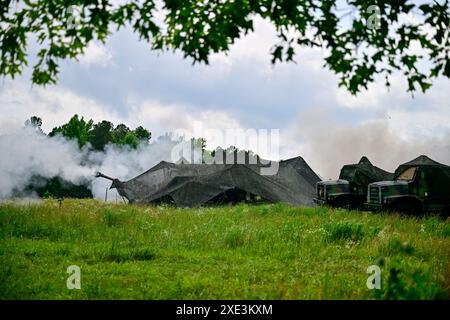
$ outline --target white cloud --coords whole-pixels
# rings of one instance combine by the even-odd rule
[[[173,104],[163,104],[155,100],[136,101],[130,97],[127,102],[127,113],[120,115],[110,106],[76,94],[70,90],[59,86],[43,88],[39,87],[28,88],[22,82],[8,82],[0,91],[0,111],[3,116],[0,120],[0,134],[12,133],[23,126],[24,122],[32,116],[37,116],[43,118],[43,130],[48,132],[54,127],[67,122],[75,113],[88,119],[92,119],[96,122],[103,120],[108,120],[116,124],[123,123],[133,128],[141,125],[154,132],[153,136],[172,131],[196,132],[197,128],[213,128],[222,130],[231,129],[241,129],[242,125],[225,111],[209,109],[200,110],[183,105]]]
[[[59,87],[30,87],[18,81],[13,82],[7,82],[0,90],[0,110],[2,117],[0,120],[0,134],[10,133],[15,131],[23,125],[26,120],[33,116],[37,116],[43,118],[43,127],[44,131],[50,131],[53,127],[58,126],[69,120],[75,113],[98,121],[105,119],[113,121],[119,121],[118,115],[108,106],[91,99],[80,96],[65,88]]]
[[[244,65],[256,67],[257,72],[269,77],[275,70],[286,69],[292,68],[295,64],[279,63],[272,65],[271,60],[272,57],[270,53],[274,45],[279,42],[275,28],[269,21],[256,17],[253,20],[255,31],[243,36],[234,43],[227,54],[222,53],[213,54],[210,59],[210,63],[213,68],[219,72],[228,72],[235,68],[239,68]],[[317,70],[322,66],[320,59],[316,59],[318,55],[322,56],[320,49],[310,49],[306,48],[299,51],[298,59],[305,63],[303,66]]]
[[[336,177],[342,164],[355,162],[363,155],[368,155],[374,163],[391,170],[401,162],[406,161],[422,153],[435,157],[439,161],[450,163],[450,117],[444,94],[435,94],[423,97],[416,102],[424,107],[417,109],[407,109],[407,103],[415,100],[402,100],[402,92],[387,98],[377,95],[381,104],[391,100],[390,108],[379,108],[386,112],[383,117],[347,124],[338,123],[331,116],[332,107],[322,108],[302,108],[300,112],[285,128],[281,128],[281,158],[302,155],[321,174],[326,177]],[[141,100],[130,98],[126,101],[127,113],[119,115],[109,106],[78,95],[66,88],[58,87],[41,88],[37,87],[30,88],[18,82],[8,82],[0,92],[0,111],[3,116],[0,120],[0,134],[15,132],[32,114],[42,118],[44,122],[43,130],[48,132],[54,127],[66,122],[74,113],[99,121],[106,119],[116,123],[124,123],[132,128],[142,125],[153,132],[153,137],[172,131],[189,133],[185,136],[206,137],[210,149],[224,145],[209,129],[218,129],[223,133],[228,129],[242,131],[248,128],[226,111],[212,108],[200,110],[187,105],[175,104],[164,104],[156,100]],[[439,85],[436,92],[441,92]]]
[[[131,102],[131,98],[129,102],[130,116],[127,120],[127,123],[135,122],[135,125],[142,125],[155,131],[159,134],[170,132],[184,133],[188,139],[193,136],[197,138],[202,137],[207,139],[209,148],[217,147],[216,143],[211,140],[215,137],[207,135],[210,129],[215,129],[223,132],[230,129],[235,130],[241,130],[243,128],[239,121],[223,110],[218,110],[208,109],[200,110],[186,106],[173,104],[169,105],[164,105],[157,101],[148,100],[141,102]]]
[[[378,82],[371,85],[370,90],[366,90],[361,92],[355,96],[343,88],[336,88],[334,89],[336,101],[340,107],[343,107],[351,109],[360,109],[362,108],[367,109],[371,109],[382,108],[384,107],[381,103],[384,96],[388,93],[388,89],[385,87],[384,83]]]
[[[104,44],[99,44],[95,42],[91,42],[87,47],[83,55],[78,58],[79,61],[82,66],[87,67],[95,66],[102,67],[107,67],[113,65],[113,55],[109,47],[102,45]]]

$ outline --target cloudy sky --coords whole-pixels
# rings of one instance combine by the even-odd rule
[[[152,131],[154,136],[178,129],[191,130],[195,127],[222,129],[280,129],[280,159],[301,155],[322,177],[335,178],[342,164],[357,162],[362,155],[367,155],[373,163],[391,171],[399,164],[422,154],[426,154],[438,161],[450,164],[450,80],[439,79],[427,94],[416,93],[414,98],[406,92],[406,81],[398,74],[391,79],[392,88],[388,91],[381,79],[356,97],[337,87],[338,79],[333,73],[323,67],[323,55],[320,49],[297,50],[296,63],[270,64],[270,49],[276,42],[275,32],[269,24],[258,20],[254,33],[238,41],[227,55],[221,54],[212,56],[210,65],[192,65],[192,61],[183,59],[180,53],[167,52],[161,53],[154,52],[129,31],[125,30],[111,36],[106,45],[97,43],[89,47],[84,56],[77,61],[62,61],[59,83],[55,86],[39,87],[30,85],[30,69],[15,80],[5,79],[0,82],[0,134],[13,132],[22,126],[25,120],[35,114],[44,120],[43,129],[47,132],[57,125],[64,123],[75,113],[99,121],[105,119],[118,123],[122,122],[133,128],[142,125]],[[209,143],[208,148],[216,147]]]

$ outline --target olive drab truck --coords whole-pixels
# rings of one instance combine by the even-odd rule
[[[359,163],[346,165],[342,167],[338,180],[328,180],[316,182],[316,197],[313,201],[320,205],[328,205],[333,207],[362,208],[367,197],[367,188],[370,183],[383,180],[389,180],[393,178],[393,173],[388,172],[375,166],[364,156],[360,159]]]
[[[394,180],[388,181],[382,181],[369,184],[368,188],[367,197],[366,208],[372,210],[382,210],[398,212],[408,214],[417,214],[428,212],[442,213],[448,216],[450,208],[450,166],[439,163],[423,155],[415,159],[399,166],[395,172]]]

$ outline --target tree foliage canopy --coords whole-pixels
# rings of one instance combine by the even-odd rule
[[[227,52],[232,44],[243,35],[253,31],[254,21],[257,17],[270,21],[276,28],[279,41],[274,44],[271,53],[273,62],[294,60],[296,50],[301,47],[322,47],[325,65],[340,77],[339,85],[354,93],[364,88],[379,74],[386,78],[386,84],[389,85],[389,76],[396,71],[402,72],[408,83],[408,91],[427,90],[432,84],[432,80],[441,75],[450,78],[449,0],[441,1],[377,0],[213,0],[148,0],[128,1],[94,0],[23,0],[1,0],[0,11],[1,30],[0,37],[1,56],[0,75],[13,77],[21,73],[29,58],[30,50],[28,41],[32,38],[36,40],[38,46],[37,61],[33,68],[32,83],[43,85],[56,82],[61,59],[76,58],[80,56],[91,41],[105,41],[112,32],[128,26],[143,40],[149,42],[152,49],[161,50],[169,49],[178,50],[195,62],[207,62],[211,53]]]
[[[104,120],[95,124],[93,120],[87,120],[75,114],[68,122],[58,127],[54,127],[48,136],[53,137],[57,135],[61,135],[70,140],[76,141],[80,149],[84,147],[88,152],[105,151],[107,145],[114,145],[120,148],[134,149],[138,148],[139,144],[148,144],[152,134],[146,129],[140,126],[133,130],[129,129],[126,125],[120,124],[115,127],[111,121]],[[89,186],[89,181],[85,181],[75,184],[65,180],[59,176],[48,178],[37,174],[32,176],[25,190],[27,192],[34,192],[41,197],[53,197],[88,198],[93,196]],[[41,128],[43,122],[41,117],[33,116],[25,122],[25,126],[37,131],[41,134],[45,134]],[[21,195],[19,191],[17,195]],[[85,161],[90,161],[86,158]]]
[[[81,148],[88,142],[89,138],[89,133],[92,128],[93,124],[93,120],[84,121],[84,117],[79,118],[78,115],[74,115],[69,121],[69,122],[59,127],[55,127],[49,134],[49,136],[54,136],[60,134],[69,139],[73,139],[78,141],[79,147]]]
[[[36,116],[32,116],[30,119],[26,120],[25,125],[27,127],[33,128],[35,130],[42,133],[42,129],[41,128],[42,124],[42,120],[41,118]]]
[[[59,134],[69,139],[72,139],[77,141],[80,148],[89,143],[89,149],[97,151],[104,151],[106,146],[110,144],[118,146],[127,146],[133,149],[136,149],[140,143],[148,143],[151,137],[151,133],[141,126],[138,127],[133,131],[124,124],[119,124],[114,128],[114,124],[108,121],[104,120],[96,124],[94,124],[93,120],[85,120],[83,116],[81,119],[78,115],[74,115],[67,123],[61,126],[53,128],[49,135],[51,137]],[[34,116],[31,119],[26,121],[26,125],[31,122],[39,120],[40,125],[43,123],[41,119]]]

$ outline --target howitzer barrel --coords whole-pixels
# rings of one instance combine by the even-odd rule
[[[100,172],[96,172],[95,177],[99,178],[98,177],[104,178],[109,180],[114,181],[114,178],[112,178],[103,174]]]

